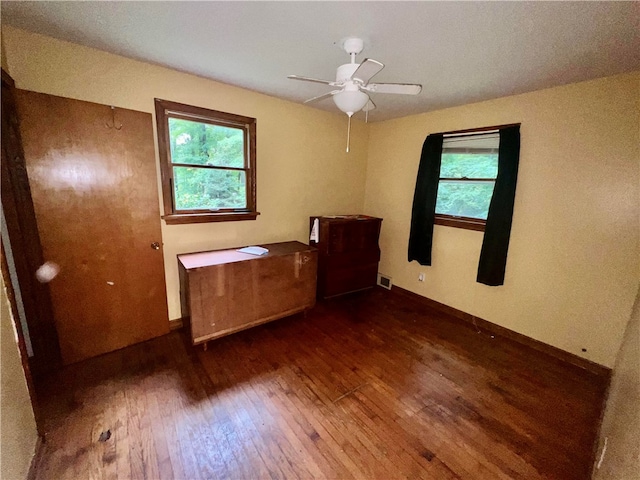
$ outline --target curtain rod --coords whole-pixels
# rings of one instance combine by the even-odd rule
[[[467,134],[477,133],[481,133],[493,131],[497,131],[502,128],[512,127],[522,125],[519,123],[514,123],[512,124],[508,124],[468,129],[452,131],[443,132],[435,133],[438,135],[456,136],[459,135],[461,136]]]

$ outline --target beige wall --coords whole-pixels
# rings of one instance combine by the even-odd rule
[[[623,75],[368,125],[356,121],[351,154],[344,153],[346,117],[317,110],[212,81],[7,27],[2,32],[11,73],[20,88],[151,112],[155,97],[256,117],[258,121],[258,208],[262,213],[257,221],[167,226],[162,222],[170,319],[180,317],[176,253],[292,239],[307,241],[307,216],[318,214],[362,212],[383,217],[381,271],[392,276],[395,284],[415,292],[607,366],[612,366],[630,313],[640,270],[638,210],[639,170],[639,73]],[[434,265],[427,268],[405,261],[412,199],[422,141],[428,133],[521,121],[522,143],[519,180],[505,286],[491,288],[475,282],[478,256],[482,240],[482,233],[435,226]],[[417,275],[424,270],[427,281],[418,284]]]
[[[1,345],[0,362],[0,471],[0,479],[22,479],[26,478],[34,452],[37,439],[37,431],[33,412],[18,348],[9,304],[6,293],[4,281],[0,275],[0,341]]]
[[[613,365],[632,306],[638,284],[640,265],[638,208],[639,186],[640,73],[628,74],[433,112],[371,125],[364,212],[384,218],[381,236],[381,271],[393,277],[394,284],[609,367]],[[407,249],[413,193],[422,144],[427,134],[439,132],[521,122],[521,154],[514,217],[504,286],[490,287],[475,282],[483,233],[440,226],[434,227],[433,266],[427,267],[407,262]],[[417,281],[419,272],[427,273],[424,284]]]
[[[616,360],[614,371],[600,436],[600,447],[597,465],[594,476],[594,480],[601,480],[636,479],[640,478],[640,376],[639,372],[640,360],[640,289],[639,291],[631,318],[627,326],[622,345]],[[606,449],[603,453],[606,438]]]
[[[4,41],[3,36],[0,40],[0,62],[2,69],[4,69],[8,74],[8,66],[5,52]]]
[[[256,221],[232,222],[189,225],[162,225],[169,310],[169,318],[181,317],[176,254],[186,252],[290,240],[308,241],[308,217],[314,215],[362,212],[363,205],[368,135],[368,126],[360,121],[353,122],[351,153],[345,154],[347,116],[330,113],[161,67],[128,59],[5,26],[2,33],[11,73],[19,88],[153,113],[155,97],[257,118],[257,205],[261,214]]]

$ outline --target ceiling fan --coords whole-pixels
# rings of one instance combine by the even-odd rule
[[[368,115],[369,111],[377,108],[367,93],[382,93],[416,95],[422,90],[422,86],[418,84],[390,83],[369,83],[372,78],[384,68],[384,64],[375,60],[366,58],[360,63],[356,63],[355,57],[363,50],[364,44],[363,39],[353,37],[344,40],[342,47],[350,56],[350,63],[344,64],[338,67],[335,81],[330,81],[295,75],[288,75],[289,79],[319,83],[339,88],[325,94],[308,99],[304,103],[309,103],[319,101],[332,97],[337,107],[349,117],[347,152],[349,148],[350,121],[353,114],[362,110]]]

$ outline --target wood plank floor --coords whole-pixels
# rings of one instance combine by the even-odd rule
[[[37,386],[48,437],[34,472],[37,479],[152,479],[277,478],[384,479],[407,478],[442,479],[588,479],[605,386],[601,378],[504,339],[489,335],[392,292],[377,289],[365,294],[319,304],[306,318],[298,315],[211,342],[207,351],[189,346],[181,331],[69,367]]]

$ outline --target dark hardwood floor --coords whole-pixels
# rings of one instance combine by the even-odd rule
[[[37,387],[48,434],[34,474],[37,479],[82,479],[345,478],[385,479],[402,478],[447,479],[589,479],[594,444],[606,383],[602,378],[502,338],[479,332],[465,323],[429,309],[401,295],[378,289],[368,293],[319,304],[306,318],[297,315],[211,342],[207,351],[189,346],[185,334],[178,332],[68,367]]]

